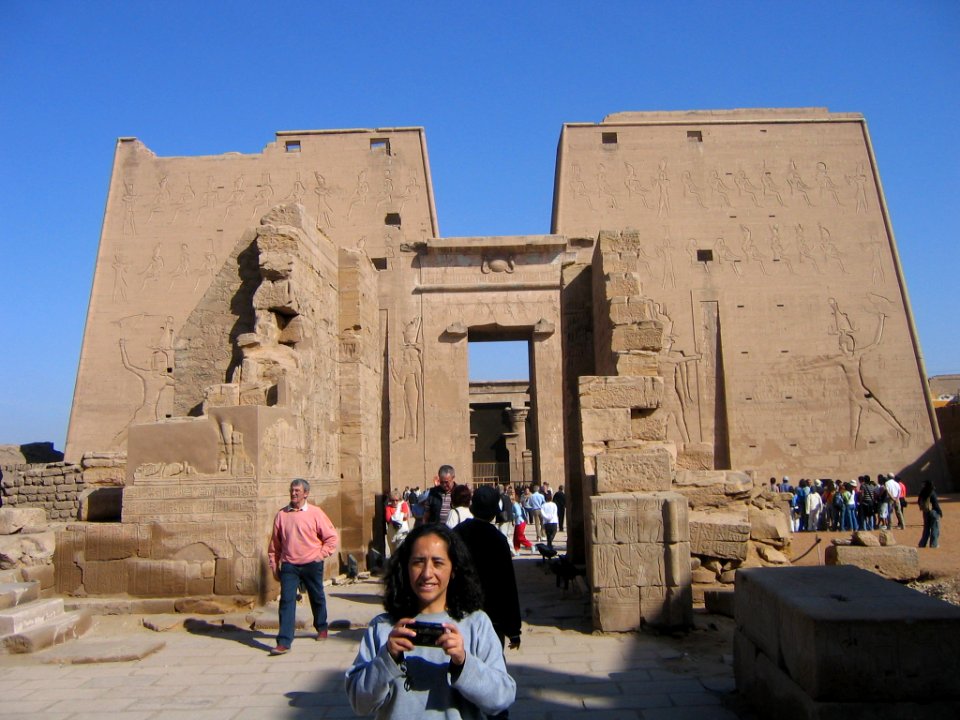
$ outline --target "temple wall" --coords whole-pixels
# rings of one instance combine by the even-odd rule
[[[719,460],[723,466],[757,471],[761,476],[848,477],[864,473],[899,472],[914,489],[925,476],[945,483],[901,271],[863,118],[806,108],[802,110],[683,113],[622,113],[595,125],[565,125],[560,143],[553,230],[568,236],[598,236],[605,227],[623,230],[617,260],[622,270],[641,282],[669,346],[658,359],[668,387],[677,387],[684,423],[672,423],[668,437],[682,449],[729,438],[729,456]],[[598,351],[598,372],[607,372],[618,358],[617,340],[609,326],[595,331],[597,348],[609,345],[612,356]],[[619,334],[639,335],[638,325]]]

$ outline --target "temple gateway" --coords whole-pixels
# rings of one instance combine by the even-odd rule
[[[717,511],[736,515],[747,532],[783,512],[762,490],[770,476],[849,478],[863,473],[898,472],[914,491],[928,478],[944,489],[948,481],[898,254],[866,125],[860,114],[804,109],[614,113],[601,122],[564,124],[558,146],[550,235],[445,238],[439,231],[424,130],[416,127],[279,132],[261,153],[160,158],[135,137],[117,141],[71,414],[65,460],[82,466],[92,520],[99,502],[115,507],[101,522],[72,524],[57,537],[57,588],[64,593],[268,595],[273,583],[264,561],[270,524],[294,476],[310,480],[312,495],[342,530],[341,562],[352,554],[362,566],[384,549],[379,501],[387,489],[429,485],[439,465],[453,464],[460,482],[566,485],[569,499],[569,553],[587,566],[596,623],[601,629],[629,629],[643,622],[683,623],[690,616],[690,561]],[[523,341],[528,349],[529,377],[512,382],[469,382],[468,345],[491,340]]]

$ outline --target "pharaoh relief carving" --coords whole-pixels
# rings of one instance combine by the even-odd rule
[[[771,172],[767,169],[766,162],[761,169],[761,186],[764,199],[769,198],[775,199],[780,207],[785,206],[780,189],[775,182]]]
[[[330,203],[330,198],[335,194],[335,190],[327,181],[324,175],[319,171],[314,171],[314,179],[315,183],[313,191],[317,198],[317,210],[315,216],[316,217],[317,229],[332,228],[336,227],[334,219],[334,212]]]
[[[764,259],[759,250],[753,238],[751,230],[745,225],[741,223],[740,227],[741,231],[741,249],[743,253],[744,263],[746,265],[752,261],[757,263],[763,275],[769,275],[764,263]]]
[[[254,202],[251,219],[255,220],[275,204],[274,201],[275,191],[272,184],[270,173],[265,172],[261,174],[261,179],[254,197]]]
[[[667,419],[667,438],[675,442],[680,450],[691,442],[688,421],[688,417],[698,406],[691,389],[691,372],[689,366],[699,360],[700,354],[689,355],[683,351],[675,348],[676,337],[673,333],[674,323],[664,306],[655,303],[656,312],[664,328],[664,337],[663,344],[658,356],[659,371],[664,380],[664,393],[661,408]],[[695,378],[696,372],[695,366],[693,372]]]
[[[366,171],[361,169],[358,173],[356,185],[350,198],[347,213],[348,221],[357,207],[365,207],[370,190],[369,182],[366,179]]]
[[[700,208],[706,209],[707,205],[704,203],[701,190],[694,181],[689,170],[683,172],[681,177],[683,186],[685,199],[695,201]]]
[[[145,463],[140,464],[134,471],[134,479],[139,481],[174,478],[182,478],[195,477],[199,474],[187,461],[166,463],[165,462]]]
[[[569,182],[569,187],[575,199],[584,200],[592,211],[596,210],[590,193],[587,188],[586,184],[581,177],[582,172],[579,164],[573,162],[572,167],[573,176]]]
[[[657,192],[657,216],[661,217],[666,214],[669,214],[670,207],[669,184],[670,180],[666,170],[667,162],[665,159],[659,162],[656,176],[653,179],[653,185]]]
[[[111,264],[113,271],[114,284],[113,282],[112,301],[115,303],[126,303],[128,298],[128,284],[126,276],[129,269],[129,263],[124,254],[120,251],[116,251]]]
[[[189,215],[193,212],[193,207],[197,199],[197,195],[192,186],[189,174],[186,182],[177,200],[173,205],[174,213],[170,223],[175,225],[182,216],[189,219]]]
[[[874,388],[868,386],[863,371],[864,358],[878,348],[882,341],[886,314],[878,310],[876,314],[876,326],[872,340],[864,344],[858,336],[857,329],[848,315],[834,298],[828,298],[831,315],[831,326],[828,334],[837,336],[838,352],[801,362],[798,367],[803,373],[821,369],[837,369],[841,373],[847,393],[847,402],[849,409],[849,430],[848,439],[850,449],[856,449],[861,445],[863,421],[869,416],[878,418],[895,432],[904,447],[909,443],[910,433],[888,405],[877,395]],[[878,304],[868,296],[874,307]]]
[[[824,259],[828,266],[831,261],[836,262],[843,274],[849,274],[843,262],[843,259],[839,249],[833,241],[830,231],[822,224],[818,222],[818,227],[820,235],[820,246]]]
[[[121,198],[124,210],[123,231],[123,235],[137,235],[137,231],[135,217],[135,206],[139,197],[135,191],[133,181],[124,180],[123,185],[124,189]]]
[[[598,201],[602,206],[613,209],[621,209],[616,194],[610,185],[606,176],[607,172],[604,163],[599,163],[596,178],[598,190]]]
[[[719,170],[715,169],[711,172],[710,185],[712,195],[718,200],[720,205],[727,208],[731,207],[731,202],[729,197],[730,193],[730,189],[725,183]]]
[[[661,287],[665,288],[669,285],[672,289],[677,287],[673,255],[673,250],[668,230],[665,228],[663,237],[660,243],[655,250],[656,255],[662,262]]]
[[[812,207],[813,204],[809,197],[809,193],[813,188],[805,182],[800,174],[795,161],[791,159],[786,179],[792,197],[795,196],[800,198],[807,207]]]
[[[246,193],[244,188],[245,182],[244,175],[241,173],[234,179],[233,188],[227,200],[222,218],[222,222],[226,222],[231,212],[239,208],[244,204]]]
[[[143,279],[141,283],[140,290],[142,291],[146,288],[148,284],[154,284],[159,282],[160,277],[165,265],[165,262],[161,252],[162,248],[161,243],[157,243],[153,249],[151,257],[146,266],[140,273]]]
[[[245,451],[243,433],[237,431],[230,422],[222,420],[218,423],[219,434],[218,449],[218,473],[233,476],[248,476],[253,474],[254,467]]]
[[[795,225],[795,241],[799,252],[798,262],[802,265],[806,262],[808,265],[813,267],[814,271],[819,275],[821,271],[809,244],[806,239],[805,231],[802,224]]]
[[[846,181],[848,185],[852,185],[855,189],[856,212],[858,215],[866,212],[868,206],[867,201],[866,187],[867,183],[867,177],[864,171],[862,162],[857,164],[855,172],[851,175],[846,175]]]
[[[164,391],[172,391],[174,384],[172,373],[172,364],[167,364],[164,352],[159,352],[160,348],[152,348],[149,362],[134,363],[129,356],[125,338],[121,337],[119,341],[119,347],[121,363],[124,369],[136,377],[140,386],[139,403],[128,421],[124,423],[124,428],[114,439],[115,444],[122,442],[126,436],[126,428],[131,425],[157,421],[163,418]]]
[[[838,188],[830,176],[825,162],[819,161],[816,166],[816,182],[819,189],[819,199],[823,205],[828,199],[832,199],[835,206],[843,206],[839,196]]]
[[[172,273],[169,285],[168,290],[172,289],[178,279],[188,279],[191,272],[191,260],[188,243],[181,243],[178,264]]]
[[[626,173],[624,184],[628,192],[628,202],[631,201],[634,195],[638,196],[644,208],[652,209],[648,201],[647,197],[650,190],[643,185],[637,174],[635,167],[630,162],[624,162]]]
[[[170,203],[171,197],[171,193],[168,185],[169,181],[167,175],[162,175],[158,181],[158,188],[153,199],[153,204],[147,219],[147,224],[151,224],[154,220],[155,216],[161,216]]]
[[[403,424],[399,440],[417,440],[419,436],[419,422],[422,398],[423,369],[420,333],[422,321],[421,317],[417,316],[408,322],[402,333],[403,344],[400,350],[400,358],[391,362],[391,376],[400,389],[403,414]]]

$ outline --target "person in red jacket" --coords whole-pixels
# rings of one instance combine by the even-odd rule
[[[307,502],[309,482],[299,478],[292,481],[290,487],[290,503],[279,511],[275,519],[268,554],[271,571],[281,585],[279,613],[280,629],[271,655],[281,655],[288,652],[293,640],[296,615],[297,592],[301,583],[305,586],[309,598],[318,641],[327,637],[327,614],[323,586],[324,560],[335,552],[338,546],[338,534],[328,516],[318,507]]]

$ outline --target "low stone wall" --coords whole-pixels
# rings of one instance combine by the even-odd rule
[[[55,544],[55,533],[49,529],[45,512],[40,508],[24,508],[2,507],[0,511],[0,583],[10,583],[36,581],[40,584],[41,595],[46,597],[54,593],[55,572],[53,563]]]
[[[2,467],[3,479],[0,483],[2,490],[3,506],[19,508],[41,508],[46,511],[47,517],[50,521],[75,519],[79,516],[80,495],[85,488],[82,469],[77,465],[61,462],[44,464],[29,464],[7,465]]]
[[[960,717],[960,655],[945,649],[960,647],[960,609],[853,566],[826,567],[756,568],[739,570],[736,586],[735,607],[734,669],[738,691],[760,710],[760,715],[792,720],[906,718],[918,719]]]

